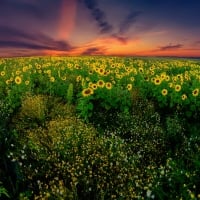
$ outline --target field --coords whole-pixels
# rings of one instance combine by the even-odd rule
[[[7,199],[74,199],[78,200],[141,199],[200,199],[200,68],[200,60],[185,59],[114,57],[39,57],[17,58],[0,58],[0,153],[0,198]]]

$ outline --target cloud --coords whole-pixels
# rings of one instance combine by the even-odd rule
[[[200,45],[200,40],[198,41],[196,41],[195,44]]]
[[[84,51],[83,53],[82,51],[82,55],[104,55],[104,49],[103,48],[91,47],[93,48],[89,48],[85,50]]]
[[[23,31],[19,29],[4,26],[0,26],[0,33],[1,31],[0,38],[0,48],[14,48],[23,49],[42,50],[52,50],[65,51],[69,51],[73,49],[71,45],[64,41],[56,40],[48,36],[41,33],[31,33]]]
[[[140,11],[133,11],[131,12],[126,16],[122,22],[119,27],[119,34],[123,34],[127,32],[131,26],[131,25],[135,23],[138,16],[141,15],[142,12]]]
[[[115,39],[121,43],[122,44],[127,44],[127,43],[129,39],[130,38],[114,33],[116,34],[112,34],[111,37]]]
[[[174,45],[170,44],[168,45],[159,47],[160,52],[161,51],[174,50],[182,48],[184,46],[182,44],[178,44]]]
[[[113,27],[106,19],[106,15],[104,11],[99,8],[96,0],[79,0],[79,2],[83,1],[85,6],[90,10],[92,16],[97,23],[100,29],[100,32],[103,33],[108,33],[112,32],[113,28]]]
[[[33,15],[35,17],[39,18],[43,17],[43,13],[39,6],[36,3],[35,5],[35,1],[31,0],[30,1],[16,0],[15,1],[11,0],[1,0],[1,7],[0,9],[1,13],[7,14],[7,11],[14,13],[18,12],[19,13],[29,15]]]

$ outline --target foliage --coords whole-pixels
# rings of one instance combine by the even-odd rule
[[[1,179],[0,194],[5,198],[9,195],[11,199],[163,199],[200,199],[199,167],[200,127],[199,123],[200,103],[200,64],[198,60],[178,59],[158,59],[106,57],[36,57],[8,59],[0,59],[0,142],[1,158],[0,175]]]
[[[0,197],[5,196],[9,198],[9,194],[8,194],[6,189],[1,185],[1,181],[0,184]]]

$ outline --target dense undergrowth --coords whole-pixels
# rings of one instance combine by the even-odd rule
[[[200,137],[200,128],[199,69],[200,65],[196,62],[187,60],[151,60],[127,58],[84,58],[36,58],[2,59],[0,67],[1,73],[0,120],[0,198],[7,199],[75,199],[79,200],[135,199],[200,199]]]

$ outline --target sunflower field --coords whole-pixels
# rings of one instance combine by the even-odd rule
[[[0,58],[0,195],[0,199],[18,199],[22,200],[33,199],[106,200],[115,199],[119,200],[142,199],[200,199],[200,60],[191,59],[153,58],[120,57],[82,56],[77,57],[46,57]]]

